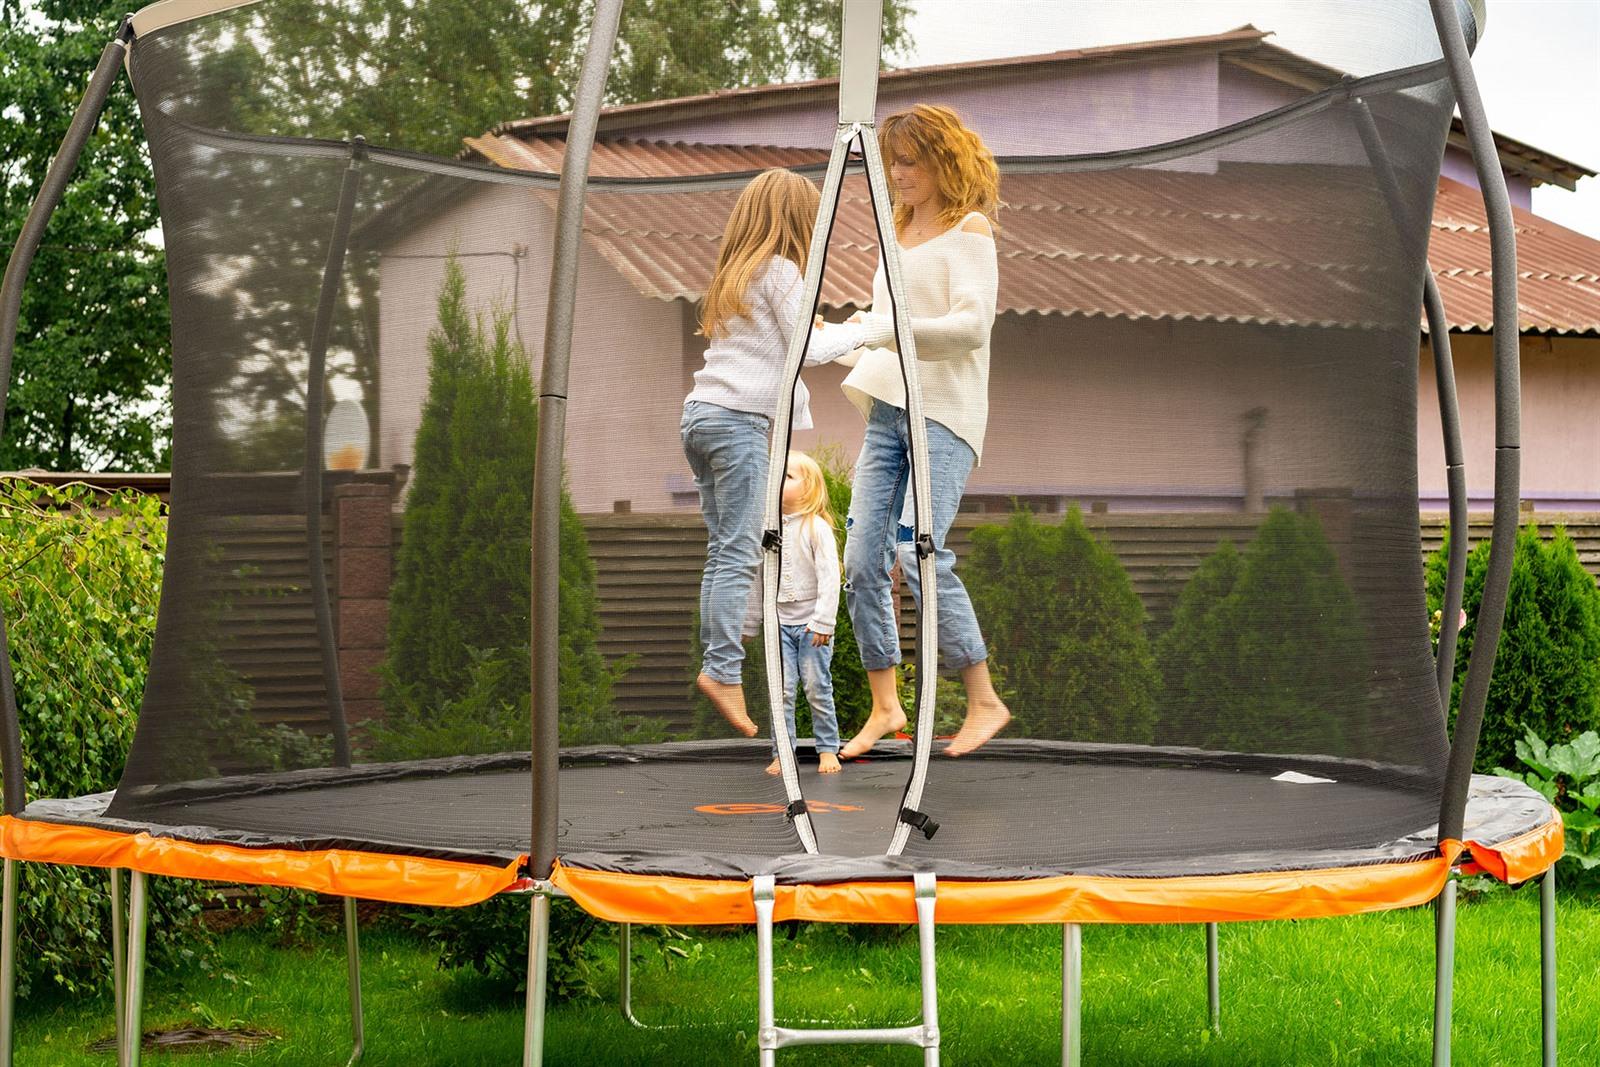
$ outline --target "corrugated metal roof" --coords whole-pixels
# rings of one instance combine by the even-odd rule
[[[1410,289],[1382,265],[1391,260],[1377,191],[1359,170],[1242,164],[1207,173],[1154,169],[1007,176],[1003,184],[1004,207],[999,214],[1000,311],[1139,319],[1201,320],[1361,327],[1394,322],[1419,312],[1389,304],[1385,295]],[[585,228],[590,243],[643,294],[658,299],[699,299],[712,273],[721,231],[737,192],[617,192],[594,189],[588,199]],[[1518,209],[1521,329],[1541,333],[1600,335],[1600,242]],[[1491,309],[1489,240],[1483,207],[1476,190],[1442,178],[1434,213],[1430,257],[1454,330],[1487,331]],[[600,176],[668,177],[811,164],[825,159],[821,151],[737,145],[680,145],[617,139],[598,142],[592,168]],[[869,304],[878,254],[864,180],[849,176],[831,244],[822,301],[835,307]],[[563,146],[560,139],[487,135],[473,147],[498,164],[557,171]]]

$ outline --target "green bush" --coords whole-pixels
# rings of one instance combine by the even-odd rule
[[[530,530],[537,416],[529,360],[512,333],[510,315],[494,313],[486,329],[467,309],[464,271],[451,259],[438,302],[438,322],[429,337],[429,387],[416,440],[414,466],[390,607],[388,656],[384,671],[384,718],[368,725],[364,744],[369,755],[384,760],[526,749],[530,745]],[[559,572],[560,739],[563,745],[658,740],[660,728],[616,714],[612,689],[629,664],[607,665],[599,650],[600,625],[595,571],[581,522],[563,491]],[[513,986],[526,975],[527,902],[495,900],[472,908],[406,911],[410,923],[442,948],[441,967],[469,967]],[[552,926],[552,989],[586,989],[591,923],[567,920]]]
[[[1242,553],[1227,541],[1203,561],[1180,595],[1169,630],[1155,643],[1163,677],[1162,717],[1155,734],[1158,743],[1237,751],[1368,755],[1365,634],[1353,596],[1316,518],[1275,506]]]
[[[438,300],[438,322],[429,336],[429,387],[415,444],[414,467],[390,604],[389,636],[383,695],[385,718],[368,726],[366,749],[375,758],[392,759],[516,750],[529,746],[531,509],[537,416],[529,359],[512,335],[510,315],[496,312],[487,327],[467,310],[464,271],[451,259]],[[600,627],[595,572],[581,523],[564,491],[561,502],[559,722],[563,744],[618,742],[658,736],[614,713],[612,688],[629,665],[605,663],[598,646]]]
[[[166,540],[165,518],[157,498],[124,492],[102,497],[82,485],[56,489],[23,480],[0,480],[0,598],[6,618],[26,763],[27,793],[30,799],[79,796],[115,788],[134,732],[154,634]],[[17,988],[24,999],[41,979],[75,996],[109,987],[110,969],[108,881],[103,871],[23,863],[19,895]],[[196,918],[204,893],[189,882],[164,878],[151,882],[150,965],[158,970],[205,953],[207,942]]]
[[[997,667],[1010,693],[1015,735],[1081,741],[1143,743],[1152,739],[1159,677],[1145,630],[1146,612],[1115,552],[1089,532],[1076,506],[1057,524],[1044,524],[1020,509],[1005,526],[981,526],[973,529],[971,554],[965,565],[965,581]]]
[[[1519,772],[1496,767],[1495,774],[1521,781],[1537,790],[1561,812],[1565,835],[1565,848],[1562,860],[1563,870],[1591,880],[1600,868],[1600,734],[1590,730],[1563,744],[1548,745],[1531,731],[1515,743],[1517,760],[1528,770]]]
[[[1518,531],[1504,625],[1497,651],[1475,763],[1481,773],[1514,763],[1517,741],[1529,732],[1555,745],[1589,730],[1600,729],[1600,591],[1577,557],[1576,547],[1563,527],[1556,527],[1549,542],[1542,540],[1535,525]],[[1463,599],[1467,622],[1458,640],[1450,713],[1452,728],[1472,650],[1488,563],[1489,542],[1483,541],[1469,553]],[[1430,614],[1442,605],[1449,535],[1443,547],[1428,558],[1426,570],[1428,607]]]

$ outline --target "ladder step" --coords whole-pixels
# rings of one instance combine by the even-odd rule
[[[861,1044],[907,1045],[924,1049],[924,1067],[938,1067],[941,1038],[938,1024],[935,943],[936,876],[931,873],[915,873],[913,883],[921,964],[922,1022],[917,1025],[880,1028],[801,1028],[776,1026],[774,1004],[773,928],[775,904],[775,879],[768,874],[754,878],[751,886],[757,921],[758,969],[758,1045],[762,1067],[776,1067],[776,1050],[791,1046]]]
[[[865,1044],[908,1045],[918,1047],[938,1047],[938,1033],[920,1025],[894,1028],[829,1029],[776,1027],[769,1031],[774,1048],[807,1045],[842,1044]]]

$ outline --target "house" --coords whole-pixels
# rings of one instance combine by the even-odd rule
[[[1000,216],[1001,302],[992,342],[991,423],[983,464],[972,474],[964,507],[1008,509],[1018,498],[1041,510],[1239,511],[1306,495],[1408,492],[1411,476],[1425,511],[1444,507],[1444,458],[1425,328],[1366,368],[1342,363],[1352,335],[1416,317],[1406,264],[1384,260],[1371,221],[1376,190],[1361,142],[1347,117],[1328,115],[1269,136],[1135,170],[1008,176]],[[593,190],[586,211],[567,436],[568,483],[580,512],[693,510],[697,498],[676,437],[680,407],[704,348],[694,319],[735,190],[644,195]],[[1338,82],[1342,74],[1281,49],[1252,26],[1216,35],[885,72],[878,97],[880,115],[925,100],[953,105],[1001,157],[1060,155],[1169,142],[1263,113]],[[1594,172],[1507,138],[1497,140],[1519,228],[1523,371],[1523,498],[1546,510],[1600,507],[1600,348],[1600,243],[1545,221],[1528,210],[1535,184],[1571,185]],[[474,302],[514,309],[516,327],[536,359],[544,318],[554,198],[512,186],[487,186],[386,236],[381,252],[379,467],[409,464],[432,309],[446,246],[462,254]],[[819,165],[834,132],[836,82],[826,79],[615,107],[603,112],[591,172],[600,177],[663,177]],[[1396,166],[1414,203],[1435,192],[1429,257],[1450,316],[1472,504],[1485,506],[1493,491],[1488,231],[1459,127],[1441,143],[1415,143],[1402,92],[1373,105],[1400,161],[1444,158],[1436,192]],[[1373,373],[1416,375],[1418,442],[1390,442],[1392,454],[1417,454],[1415,469],[1346,448],[1318,448],[1329,410],[1360,412],[1382,394]],[[841,312],[868,303],[877,250],[863,182],[849,178],[831,248],[823,304]],[[513,121],[466,141],[466,158],[510,168],[559,171],[566,116]],[[855,453],[863,424],[838,390],[841,368],[807,370],[817,428],[796,434],[794,447]]]

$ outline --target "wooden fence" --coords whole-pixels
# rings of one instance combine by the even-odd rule
[[[631,656],[634,663],[616,692],[620,711],[656,715],[682,722],[690,712],[694,617],[705,544],[705,530],[698,515],[606,514],[582,516],[598,575],[603,654],[612,661]],[[228,661],[254,690],[256,712],[266,721],[310,723],[325,719],[325,692],[310,597],[303,517],[269,513],[237,517],[215,532],[221,570],[241,573],[226,620]],[[1252,537],[1261,516],[1224,513],[1168,514],[1090,514],[1083,521],[1113,547],[1149,613],[1153,632],[1164,628],[1179,594],[1201,560],[1226,539],[1241,545]],[[1592,574],[1600,575],[1600,513],[1539,513],[1524,514],[1547,536],[1560,524],[1575,541],[1581,561]],[[959,557],[968,551],[974,526],[1006,521],[1001,515],[960,515],[948,541]],[[1440,547],[1445,515],[1425,513],[1421,520],[1422,548],[1428,553]],[[327,523],[325,553],[331,588],[337,588],[333,526]],[[1490,516],[1472,515],[1469,528],[1474,545],[1490,536]],[[398,546],[400,529],[396,517],[393,543]]]

